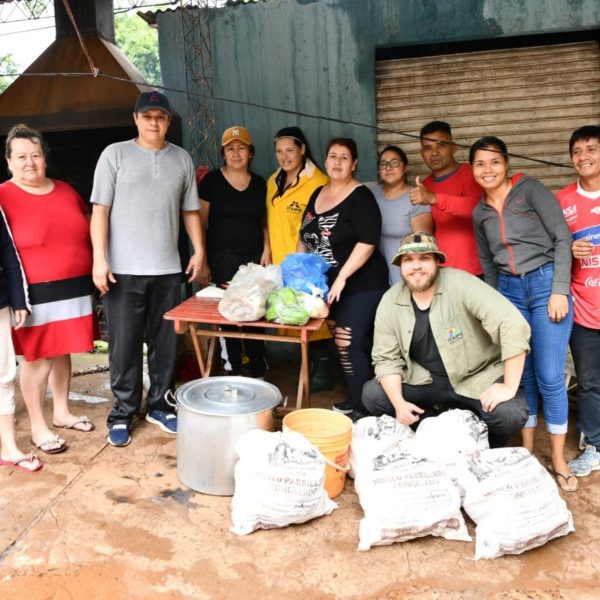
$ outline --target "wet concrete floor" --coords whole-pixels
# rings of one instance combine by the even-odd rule
[[[0,467],[0,596],[1,600],[74,599],[281,599],[300,600],[433,598],[438,599],[599,599],[598,568],[600,564],[600,471],[580,480],[580,490],[574,494],[562,494],[574,516],[576,532],[521,555],[474,562],[474,544],[431,537],[357,553],[358,523],[363,514],[350,479],[338,500],[339,508],[329,516],[298,526],[257,532],[242,538],[230,533],[230,498],[205,495],[187,489],[176,477],[176,439],[141,419],[135,428],[131,445],[118,449],[107,444],[105,420],[111,404],[106,371],[73,377],[74,412],[88,415],[97,426],[93,433],[65,432],[70,447],[63,455],[42,455],[45,467],[35,475]],[[273,364],[268,378],[294,399],[297,367],[292,361]],[[21,400],[17,413],[18,438],[22,449],[30,448],[27,416]],[[345,398],[341,383],[334,391],[313,395],[313,406],[324,407]],[[93,354],[77,356],[74,368],[81,371],[106,359]],[[536,453],[543,463],[550,461],[547,439],[540,434]],[[573,426],[568,437],[568,456],[577,454],[577,434]],[[46,403],[50,420],[51,401]]]

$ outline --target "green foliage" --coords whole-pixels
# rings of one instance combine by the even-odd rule
[[[33,18],[37,18],[41,17],[50,2],[47,0],[23,0],[23,2],[26,6],[29,15]]]
[[[9,75],[18,73],[18,66],[10,53],[6,53],[8,54],[0,55],[0,94],[13,82],[15,78]]]
[[[133,63],[148,82],[157,85],[162,85],[158,48],[158,32],[151,28],[137,15],[122,14],[115,16],[115,33],[117,45]]]

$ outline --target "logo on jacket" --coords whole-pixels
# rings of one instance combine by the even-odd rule
[[[447,340],[450,345],[464,338],[462,330],[458,327],[450,327],[447,331]]]

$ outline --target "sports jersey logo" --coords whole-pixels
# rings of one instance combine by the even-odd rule
[[[572,205],[563,208],[563,214],[567,222],[575,220],[577,217],[577,205]]]
[[[600,244],[600,224],[599,224],[574,232],[572,236],[574,240],[579,240],[584,239],[596,246]]]
[[[590,213],[600,215],[600,205],[598,206],[596,206],[590,209]]]
[[[293,201],[287,206],[286,211],[289,212],[296,214],[300,214],[301,213],[303,209],[302,208],[297,201]]]
[[[580,265],[582,269],[589,268],[595,268],[600,267],[600,255],[595,255],[580,259]]]
[[[600,287],[600,278],[587,277],[585,281],[585,286],[588,287]]]

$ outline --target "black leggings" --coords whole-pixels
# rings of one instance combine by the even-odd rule
[[[355,411],[366,412],[361,400],[363,386],[371,375],[371,364],[372,336],[374,324],[375,314],[381,298],[388,289],[380,289],[355,293],[346,296],[342,293],[340,300],[334,305],[328,323],[332,332],[338,355],[346,380],[349,390],[349,399]]]

